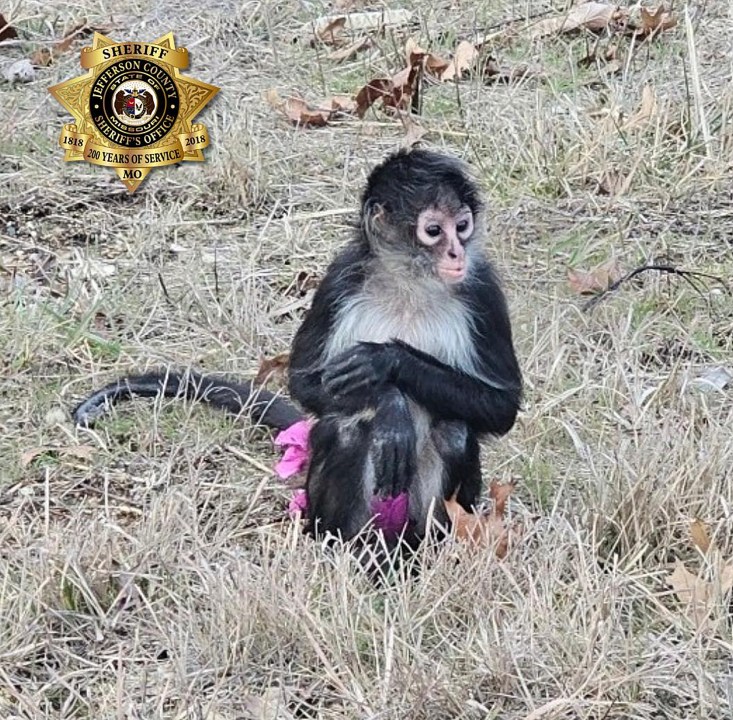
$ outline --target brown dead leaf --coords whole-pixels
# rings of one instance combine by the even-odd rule
[[[48,67],[52,62],[53,57],[51,49],[43,48],[32,53],[30,57],[31,64],[37,67]]]
[[[478,514],[466,512],[456,500],[455,496],[445,502],[445,507],[452,525],[454,535],[457,540],[464,542],[475,548],[493,548],[496,555],[500,559],[506,556],[510,543],[521,535],[521,526],[507,527],[504,518],[506,502],[515,487],[513,483],[500,484],[493,481],[490,488],[490,495],[494,502],[493,509],[488,513]]]
[[[574,294],[582,295],[589,294],[596,294],[606,290],[621,277],[620,270],[615,261],[612,260],[597,267],[589,271],[569,269],[567,273],[568,282],[571,290]]]
[[[636,129],[647,125],[655,115],[657,106],[657,98],[653,86],[646,84],[642,90],[642,95],[639,109],[628,120],[624,125],[624,129]]]
[[[371,39],[365,36],[358,39],[354,42],[338,50],[333,51],[328,55],[328,59],[338,62],[349,60],[363,50],[371,47],[372,43]]]
[[[627,11],[615,5],[592,1],[573,6],[568,11],[553,17],[542,20],[531,27],[531,33],[534,38],[538,38],[559,33],[567,33],[582,29],[597,31],[605,29],[615,22],[622,22],[627,17]]]
[[[382,9],[361,12],[323,16],[307,26],[307,37],[321,39],[329,36],[332,32],[339,38],[341,30],[347,36],[354,36],[360,33],[382,34],[387,27],[393,28],[408,25],[412,20],[413,12],[403,9]]]
[[[731,561],[725,562],[719,561],[715,567],[713,581],[708,581],[689,571],[682,562],[678,560],[675,565],[675,569],[668,577],[667,581],[672,588],[679,601],[685,605],[685,614],[694,622],[697,627],[702,627],[706,622],[710,611],[718,601],[722,600],[733,587],[733,565]]]
[[[356,114],[362,118],[367,111],[380,98],[385,109],[406,109],[417,90],[420,68],[420,64],[404,68],[391,78],[378,77],[372,80],[356,94]]]
[[[262,358],[256,375],[253,381],[253,385],[264,385],[271,380],[283,381],[286,377],[289,365],[289,353],[282,353],[270,358]]]
[[[244,695],[244,706],[247,717],[253,720],[294,720],[294,715],[288,710],[288,706],[284,696],[283,689],[277,686],[273,686],[265,689],[260,696],[248,693]]]
[[[469,71],[473,66],[480,53],[473,43],[464,40],[460,42],[448,67],[444,70],[440,76],[441,81],[449,81],[455,78],[460,79],[465,71]]]
[[[103,34],[109,33],[109,29],[96,27],[89,25],[86,20],[83,20],[65,33],[64,38],[50,48],[42,48],[32,53],[30,59],[32,64],[38,67],[44,67],[50,65],[56,58],[70,49],[76,40],[92,35],[96,32]]]
[[[283,110],[286,115],[294,124],[306,126],[314,126],[318,127],[326,125],[331,116],[331,110],[311,107],[306,101],[301,98],[295,97],[289,97],[284,100]]]
[[[660,5],[656,10],[651,10],[644,7],[640,7],[641,19],[641,25],[637,30],[638,33],[646,36],[652,37],[665,30],[673,28],[677,25],[677,20],[672,16],[671,11],[667,11],[664,5]]]
[[[91,459],[94,449],[91,445],[72,445],[63,447],[45,446],[39,446],[31,448],[23,452],[20,457],[20,463],[21,467],[27,467],[35,459],[43,455],[56,455],[60,457],[71,457],[83,460]]]
[[[425,72],[436,78],[441,79],[442,74],[452,62],[434,53],[429,52],[416,44],[413,38],[408,38],[405,48],[405,54],[408,67],[412,67],[416,65],[421,64]]]
[[[403,146],[410,148],[417,144],[427,132],[427,130],[409,117],[406,117],[405,126],[406,132],[403,138]]]
[[[309,127],[323,127],[331,120],[341,115],[354,113],[357,108],[356,102],[352,97],[339,95],[331,97],[318,106],[314,106],[308,103],[302,97],[292,96],[282,98],[276,90],[272,89],[265,92],[265,99],[273,108],[287,116],[293,124]]]
[[[494,481],[490,483],[489,493],[489,497],[494,501],[493,512],[501,518],[505,515],[506,503],[509,497],[515,489],[515,485],[513,482],[501,483]]]
[[[332,116],[335,114],[354,114],[357,106],[355,100],[352,96],[342,95],[336,95],[329,98],[330,106],[332,112]]]
[[[696,519],[691,523],[690,530],[691,539],[695,545],[703,554],[707,554],[711,546],[711,540],[708,527],[703,521]]]
[[[345,44],[346,40],[345,31],[346,15],[337,17],[331,19],[322,26],[315,29],[316,38],[325,44],[335,46]]]
[[[18,37],[17,32],[6,20],[2,14],[0,14],[0,42]]]
[[[384,98],[384,103],[385,107],[392,107],[396,109],[402,109],[406,108],[412,96],[417,91],[417,82],[419,75],[419,65],[407,67],[394,75],[391,81],[392,85],[392,89],[390,95]]]
[[[390,92],[392,87],[392,81],[388,78],[374,78],[366,85],[360,89],[356,96],[357,114],[361,118],[377,99],[386,97]]]

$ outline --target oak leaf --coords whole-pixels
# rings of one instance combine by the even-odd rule
[[[252,383],[257,386],[266,384],[270,380],[275,379],[282,382],[286,377],[289,365],[289,353],[282,353],[269,358],[262,358],[256,375]]]
[[[0,14],[0,42],[18,37],[17,32],[6,20],[2,14]]]
[[[667,11],[664,5],[660,5],[657,9],[653,11],[644,7],[640,7],[641,21],[641,25],[637,31],[640,34],[652,37],[665,30],[673,28],[677,25],[677,20],[672,15],[670,11]]]
[[[385,109],[406,109],[417,90],[420,70],[420,63],[406,67],[391,78],[379,77],[373,79],[356,94],[356,113],[359,117],[363,117],[367,111],[377,100],[381,100]]]
[[[639,108],[624,124],[624,129],[633,129],[642,127],[648,124],[656,113],[657,103],[656,95],[652,86],[647,84],[642,88],[642,95]]]
[[[590,294],[595,294],[606,290],[621,277],[620,271],[615,261],[611,260],[589,271],[570,269],[567,272],[568,283],[572,292],[579,295]]]
[[[402,143],[404,147],[411,148],[419,142],[428,131],[408,116],[405,119],[405,128],[406,132],[403,138]]]
[[[688,570],[682,561],[677,560],[674,571],[668,576],[667,581],[672,588],[679,601],[684,604],[686,615],[694,622],[697,627],[702,627],[706,622],[710,612],[716,603],[723,599],[733,587],[733,563],[720,561],[714,565],[712,581],[706,580]]]
[[[460,42],[449,65],[440,75],[440,79],[445,82],[455,78],[460,79],[464,73],[471,69],[479,55],[477,47],[471,42],[465,40]]]
[[[592,1],[573,6],[566,12],[539,22],[534,25],[531,30],[533,37],[537,38],[560,33],[566,33],[582,29],[594,31],[604,30],[615,22],[624,20],[626,16],[626,11],[615,5]]]
[[[346,15],[333,18],[327,21],[326,24],[316,29],[315,34],[318,40],[329,45],[342,45],[346,43],[344,30],[346,23]]]
[[[707,554],[711,546],[711,539],[709,533],[709,529],[703,521],[697,519],[690,525],[690,532],[691,538],[696,547],[704,554]]]
[[[442,75],[451,64],[451,61],[437,54],[428,51],[417,45],[413,39],[409,38],[406,43],[405,50],[406,59],[408,67],[412,67],[420,63],[427,74],[442,80]]]
[[[92,35],[96,32],[103,34],[107,34],[110,29],[96,27],[89,25],[85,19],[67,31],[62,39],[50,48],[42,48],[34,52],[30,57],[31,62],[34,66],[43,67],[50,65],[58,56],[68,51],[76,40],[82,38]]]
[[[341,115],[353,113],[356,109],[356,102],[349,96],[340,95],[331,97],[319,105],[315,106],[298,96],[289,96],[282,98],[276,90],[272,89],[265,93],[266,100],[272,107],[282,113],[293,123],[297,125],[313,127],[323,127],[331,120]]]
[[[456,500],[454,496],[445,502],[445,507],[452,525],[452,532],[457,540],[466,543],[475,548],[493,548],[497,557],[502,558],[506,556],[511,541],[521,535],[521,527],[507,527],[504,518],[507,500],[514,488],[514,483],[500,484],[494,481],[490,487],[490,496],[494,502],[490,512],[479,514],[467,512]]]

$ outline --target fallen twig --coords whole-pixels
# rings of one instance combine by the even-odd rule
[[[590,310],[594,307],[605,297],[616,290],[624,283],[636,276],[644,272],[651,270],[679,276],[693,288],[698,294],[703,295],[701,288],[693,279],[703,278],[713,280],[719,283],[727,289],[727,285],[722,278],[709,274],[697,271],[682,270],[671,265],[657,264],[647,264],[634,269],[613,283],[607,288],[586,302],[582,309],[586,312]]]

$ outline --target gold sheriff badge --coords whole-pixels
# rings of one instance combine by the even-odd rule
[[[210,142],[205,125],[191,122],[220,89],[178,73],[189,65],[188,49],[175,47],[172,32],[153,42],[117,42],[95,32],[92,48],[82,48],[80,65],[88,70],[87,74],[51,87],[50,92],[71,114],[77,122],[64,125],[59,140],[67,161],[85,160],[96,165],[113,167],[130,192],[136,190],[153,167],[161,167],[186,161],[204,161],[203,150]]]

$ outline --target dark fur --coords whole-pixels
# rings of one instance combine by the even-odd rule
[[[96,391],[77,406],[72,413],[76,425],[91,427],[107,408],[119,402],[136,397],[154,397],[161,395],[168,397],[185,397],[190,400],[205,402],[235,415],[246,413],[256,422],[273,428],[284,429],[304,417],[290,402],[263,389],[257,390],[249,382],[239,383],[217,377],[205,376],[192,372],[183,373],[160,371],[143,375],[124,377]]]
[[[418,212],[441,198],[436,194],[449,188],[477,214],[481,207],[475,187],[456,160],[425,151],[399,152],[372,172],[362,199],[362,225],[356,236],[332,263],[293,342],[290,359],[290,395],[318,419],[311,438],[313,460],[307,481],[311,532],[338,531],[347,538],[354,534],[367,514],[362,493],[365,459],[379,454],[385,424],[394,422],[395,393],[424,407],[432,417],[432,438],[444,464],[443,498],[451,497],[458,489],[458,501],[467,511],[478,502],[481,486],[478,437],[483,434],[503,435],[513,427],[521,400],[521,376],[513,346],[511,328],[505,299],[490,263],[481,258],[456,293],[472,323],[472,341],[481,378],[466,373],[400,341],[385,344],[385,353],[374,347],[374,360],[389,377],[374,376],[377,385],[362,397],[334,401],[324,384],[326,346],[341,306],[359,291],[377,265],[379,250],[364,216],[380,205],[392,227],[412,228]],[[380,463],[375,483],[377,493],[421,481],[405,473],[402,468],[411,468],[414,442],[405,431],[388,450],[393,459],[391,469]],[[374,418],[359,420],[350,434],[338,433],[352,415],[364,406],[374,409]],[[413,529],[416,541],[423,532],[419,523]],[[444,508],[436,508],[436,517],[445,521]],[[402,412],[397,425],[403,426],[406,421]]]

